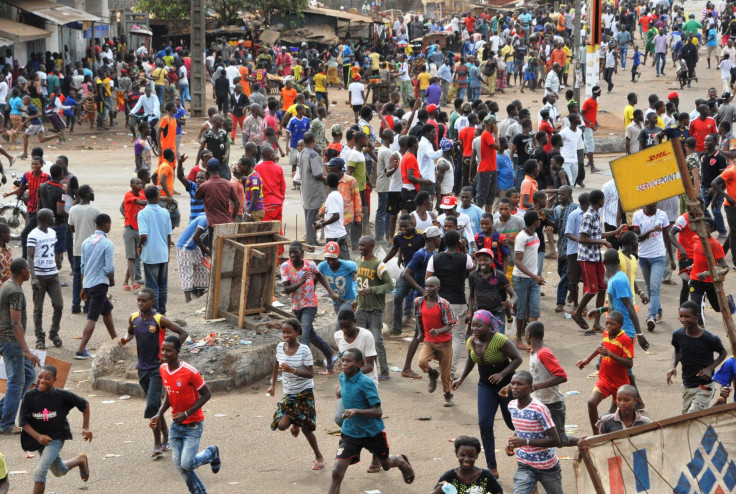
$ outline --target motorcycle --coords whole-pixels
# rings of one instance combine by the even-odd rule
[[[27,208],[29,196],[28,189],[24,193],[16,198],[15,202],[8,202],[0,206],[0,217],[4,218],[10,229],[12,241],[21,239],[21,233],[24,229],[29,219]],[[17,176],[15,172],[11,172],[14,188],[18,188],[21,184],[21,179]]]

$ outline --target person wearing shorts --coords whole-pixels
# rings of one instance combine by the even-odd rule
[[[38,135],[43,136],[44,132],[44,127],[41,123],[37,125],[29,125],[26,130],[25,133],[26,135],[31,136]]]
[[[111,228],[111,217],[106,214],[98,214],[95,220],[96,231],[82,243],[81,265],[82,283],[81,299],[88,303],[87,322],[85,326],[78,350],[75,354],[75,359],[81,360],[88,359],[92,356],[86,349],[86,345],[91,337],[100,314],[109,334],[112,339],[117,338],[112,315],[113,306],[107,295],[108,290],[110,285],[114,285],[114,243],[106,237]]]
[[[130,317],[126,336],[119,339],[122,347],[134,338],[136,342],[138,361],[136,365],[139,383],[146,397],[146,404],[144,412],[144,418],[149,419],[156,416],[161,405],[163,386],[160,371],[160,348],[168,329],[179,335],[180,341],[186,341],[189,334],[177,324],[158,313],[153,308],[155,293],[150,288],[143,288],[139,293],[137,299],[139,312],[132,313]],[[154,440],[154,448],[151,456],[155,458],[160,456],[169,448],[168,439],[168,427],[162,417],[159,428],[153,430]]]
[[[362,449],[367,449],[386,471],[392,468],[399,468],[407,485],[414,481],[414,472],[406,455],[389,455],[389,447],[382,418],[381,401],[378,395],[376,383],[367,375],[362,373],[360,369],[364,362],[363,353],[356,348],[349,348],[342,353],[342,372],[339,377],[340,388],[338,398],[342,399],[345,410],[342,415],[344,420],[341,427],[341,436],[332,473],[332,482],[327,494],[336,494],[340,492],[340,486],[348,467],[359,462]],[[365,416],[369,411],[374,417]]]

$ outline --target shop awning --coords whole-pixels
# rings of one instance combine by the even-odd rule
[[[63,25],[73,22],[91,21],[92,22],[101,22],[102,18],[96,16],[78,9],[59,4],[48,0],[2,0],[3,2],[23,10],[34,14],[40,17],[56,24]]]
[[[44,38],[49,37],[51,33],[45,30],[13,21],[8,19],[0,18],[0,38],[6,39],[15,42],[22,42],[31,41]]]

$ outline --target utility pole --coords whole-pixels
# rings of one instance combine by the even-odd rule
[[[205,68],[205,35],[206,19],[205,0],[192,0],[191,5],[191,26],[190,30],[191,36],[191,70],[190,87],[192,100],[190,106],[190,110],[192,117],[203,117],[205,114],[206,83]]]
[[[574,56],[575,63],[571,64],[573,67],[573,76],[572,81],[575,101],[580,102],[580,88],[577,79],[578,73],[582,74],[583,66],[583,50],[585,50],[586,40],[581,38],[581,14],[583,2],[582,0],[575,0],[575,12],[573,33],[575,42],[573,42]],[[582,79],[579,83],[582,84]]]

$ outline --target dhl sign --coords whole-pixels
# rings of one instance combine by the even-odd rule
[[[678,141],[668,141],[634,154],[622,157],[611,162],[610,166],[624,211],[633,211],[650,204],[684,193],[684,186],[673,145],[680,145]]]

